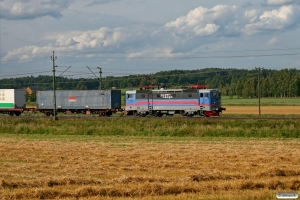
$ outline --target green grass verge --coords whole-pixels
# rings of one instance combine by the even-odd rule
[[[300,106],[300,98],[261,98],[260,100],[261,106]],[[222,105],[225,106],[257,106],[258,104],[258,98],[247,99],[243,98],[237,98],[235,95],[232,99],[228,96],[222,96]]]
[[[200,120],[189,120],[172,118],[160,120],[150,120],[146,118],[126,118],[122,119],[102,118],[92,118],[60,119],[57,121],[53,121],[52,118],[45,119],[37,118],[0,118],[0,134],[31,134],[54,135],[82,135],[105,136],[116,136],[165,137],[239,137],[276,138],[300,138],[300,120],[287,120],[283,121],[279,120],[220,120],[222,121],[204,119]]]

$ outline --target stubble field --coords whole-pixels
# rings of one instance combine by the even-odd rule
[[[5,135],[0,137],[0,178],[1,182],[0,189],[0,199],[146,199],[274,199],[277,191],[300,191],[300,139],[269,139],[205,138],[199,139],[195,138],[125,137],[69,136],[59,136],[55,137],[46,135],[31,139],[21,136],[11,136]]]

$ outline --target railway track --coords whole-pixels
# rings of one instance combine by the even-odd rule
[[[97,115],[60,115],[56,117],[58,120],[61,119],[73,119],[84,118],[82,119],[90,118],[102,120],[103,119],[109,119],[113,120],[122,119],[137,119],[158,120],[156,119],[165,120],[173,119],[192,120],[300,120],[300,116],[294,117],[287,117],[289,116],[283,117],[270,117],[260,116],[262,117],[257,116],[247,117],[240,116],[231,117],[227,116],[223,117],[190,117],[176,116],[168,117],[170,116],[157,117],[149,116],[145,117],[133,116],[112,116],[108,117],[102,116],[104,117],[100,117]],[[0,118],[8,118],[15,119],[30,118],[34,119],[35,118],[39,118],[52,119],[52,116],[37,115],[33,114],[31,115],[12,116],[4,115],[0,115]]]

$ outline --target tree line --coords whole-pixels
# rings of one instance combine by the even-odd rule
[[[218,88],[222,93],[222,95],[241,98],[257,98],[258,94],[258,70],[254,69],[250,70],[246,69],[235,69],[205,68],[206,69],[190,70],[177,70],[163,71],[151,74],[132,75],[119,77],[113,76],[107,76],[102,79],[102,89],[123,88],[136,88],[140,86],[151,85],[155,86],[157,88],[163,87],[172,88],[183,88],[195,84],[202,84],[207,85],[211,88]],[[300,70],[296,69],[284,69],[280,70],[264,69],[260,71],[260,79],[261,97],[272,97],[276,98],[289,97],[295,97],[300,96]],[[40,90],[52,90],[52,76],[41,75],[36,77],[32,76],[15,78],[6,78],[0,80],[0,88],[5,89],[20,89],[34,86]],[[62,90],[92,90],[99,89],[99,80],[96,78],[78,78],[56,77],[56,88]]]

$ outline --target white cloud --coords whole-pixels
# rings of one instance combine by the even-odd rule
[[[278,42],[278,38],[277,37],[273,37],[266,43],[269,45],[273,45],[277,43]]]
[[[278,9],[279,10],[266,11],[262,14],[256,22],[250,23],[246,25],[245,24],[244,31],[249,34],[253,34],[256,33],[260,31],[268,31],[281,30],[293,25],[296,23],[300,23],[298,22],[299,16],[299,9],[294,6],[290,5],[291,6],[283,6]]]
[[[70,38],[63,36],[59,38],[56,42],[56,46],[61,47],[66,47],[75,45],[79,42],[77,42],[72,38]]]
[[[169,58],[174,57],[174,54],[172,54],[172,48],[168,47],[163,47],[161,48],[152,48],[146,49],[142,51],[129,53],[127,56],[128,59],[141,57],[153,59],[164,57],[162,58]],[[177,54],[177,56],[179,55],[181,54]]]
[[[226,23],[230,22],[226,19],[232,18],[233,15],[234,17],[234,11],[238,8],[235,6],[222,5],[218,5],[210,9],[202,7],[201,6],[189,12],[186,16],[182,16],[173,21],[170,22],[165,25],[166,27],[174,29],[179,33],[185,33],[189,34],[191,33],[198,36],[204,36],[211,35],[217,32],[220,26],[223,25],[227,25],[225,24],[217,24],[217,21],[222,21]]]
[[[8,52],[3,58],[3,61],[8,60],[19,58],[22,56],[27,55],[28,58],[34,57],[38,54],[43,55],[52,51],[59,51],[72,52],[76,55],[76,51],[91,51],[96,52],[93,54],[97,54],[105,52],[109,52],[124,51],[128,48],[135,42],[142,44],[141,40],[142,41],[145,34],[137,28],[132,28],[130,29],[126,28],[122,28],[110,29],[106,27],[99,28],[100,29],[92,31],[87,31],[80,34],[72,37],[68,37],[65,35],[60,35],[55,44],[42,47],[34,46],[36,45],[22,47]]]
[[[194,31],[197,36],[205,36],[210,35],[218,31],[219,28],[220,27],[215,24],[205,24],[207,25],[203,28],[200,26],[199,28],[198,26],[194,28]]]
[[[253,23],[257,20],[258,16],[257,10],[253,9],[251,10],[249,10],[245,11],[244,15],[245,19],[246,17],[247,23]]]
[[[13,0],[3,0],[1,1],[0,2],[0,6],[1,10],[0,17],[1,18],[9,20],[15,20],[30,19],[39,18],[43,16],[50,16],[55,18],[59,18],[63,16],[62,15],[61,12],[69,6],[71,2],[75,1],[73,0],[43,0],[45,1],[37,0],[21,0],[17,1]]]

